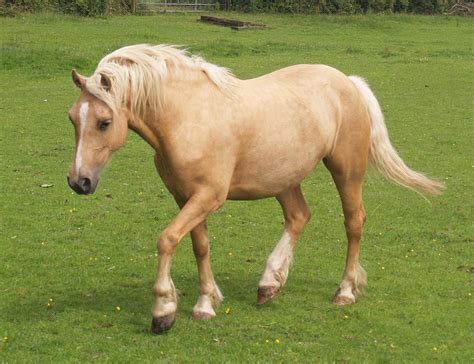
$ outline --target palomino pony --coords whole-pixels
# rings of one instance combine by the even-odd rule
[[[280,240],[269,257],[258,287],[258,304],[262,304],[274,297],[286,282],[295,241],[310,217],[310,212],[300,188],[300,183],[322,159],[331,173],[341,197],[348,240],[347,258],[342,280],[332,301],[339,306],[353,304],[366,283],[366,273],[359,263],[359,249],[365,215],[362,199],[362,185],[369,158],[375,168],[400,185],[422,193],[439,194],[442,184],[408,168],[391,145],[380,106],[368,85],[359,77],[345,75],[333,68],[323,65],[300,65],[289,67],[251,80],[238,80],[228,70],[209,63],[198,57],[191,57],[183,50],[170,46],[135,45],[119,49],[104,57],[91,77],[85,78],[73,70],[72,79],[82,92],[69,113],[76,135],[75,156],[68,178],[69,186],[79,194],[90,194],[95,191],[101,171],[111,155],[123,145],[129,128],[136,132],[156,150],[154,161],[159,174],[181,210],[159,237],[157,244],[159,260],[156,282],[154,286],[155,299],[152,310],[152,332],[159,333],[167,330],[174,324],[177,307],[177,296],[170,272],[172,255],[184,236],[190,232],[199,273],[200,295],[191,315],[196,319],[211,319],[223,297],[214,279],[210,263],[209,243],[206,225],[207,216],[222,206],[226,200],[250,200],[275,197],[281,205],[285,220],[285,228]]]

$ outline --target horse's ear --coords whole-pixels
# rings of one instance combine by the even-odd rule
[[[78,88],[82,90],[84,87],[86,82],[85,77],[81,76],[74,68],[72,71],[72,77],[73,81]]]
[[[111,79],[105,74],[101,73],[100,76],[101,76],[101,80],[100,81],[103,88],[108,92],[110,92],[112,85]]]

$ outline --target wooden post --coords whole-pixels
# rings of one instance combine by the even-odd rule
[[[131,11],[134,16],[136,13],[136,0],[131,0]]]

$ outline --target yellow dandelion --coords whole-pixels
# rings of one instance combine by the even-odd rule
[[[433,351],[436,352],[438,351],[438,348],[437,347],[433,347]]]
[[[470,293],[469,291],[468,296],[471,297],[472,295],[471,291]]]
[[[3,337],[3,342],[6,343],[8,342],[8,337],[6,336]]]
[[[269,343],[269,340],[267,339],[264,341],[267,343]]]
[[[344,315],[344,318],[347,319],[350,317],[348,315]]]
[[[229,256],[233,256],[233,253],[231,252],[228,253]]]
[[[164,354],[164,352],[162,351],[160,351],[160,355],[163,356]]]
[[[380,268],[383,270],[386,268],[383,266]]]
[[[229,307],[227,307],[225,311],[226,314],[231,314],[231,308]]]
[[[276,344],[280,344],[280,339],[278,338],[276,338],[275,341]]]
[[[116,306],[116,310],[119,311],[121,310],[120,306]]]

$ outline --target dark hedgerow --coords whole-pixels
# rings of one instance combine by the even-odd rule
[[[235,10],[253,12],[298,13],[350,14],[371,12],[376,13],[410,12],[414,13],[431,14],[442,13],[448,10],[458,0],[231,0],[231,8]],[[91,17],[120,13],[130,13],[132,0],[0,0],[0,14],[8,15],[15,11],[27,11],[31,12],[46,11],[54,11]]]
[[[372,12],[376,13],[381,12],[393,13],[391,12],[408,12],[430,14],[446,12],[457,0],[270,0],[232,0],[231,7],[235,10],[255,12],[301,13],[347,14]]]
[[[91,17],[105,15],[115,13],[121,13],[130,12],[131,8],[131,0],[0,0],[0,14],[9,11],[29,12],[52,11]]]

